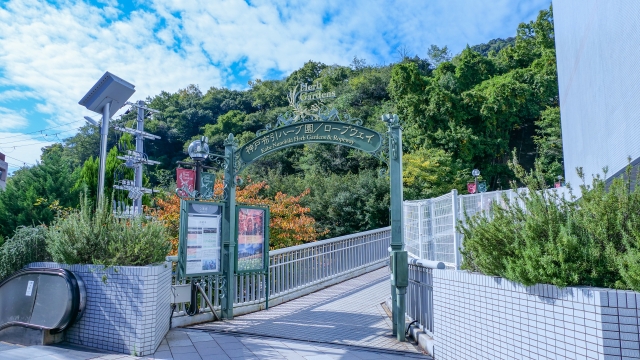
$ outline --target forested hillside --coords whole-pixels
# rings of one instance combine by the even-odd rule
[[[160,136],[161,140],[144,142],[148,158],[162,162],[158,167],[146,167],[145,182],[170,194],[174,188],[176,161],[187,160],[186,147],[194,139],[207,135],[212,152],[223,153],[222,143],[229,133],[234,133],[241,145],[254,137],[256,131],[276,122],[277,116],[288,111],[287,91],[300,83],[321,83],[324,91],[336,92],[336,97],[325,101],[326,105],[363,120],[365,126],[385,133],[386,128],[380,120],[381,114],[398,113],[403,127],[405,199],[429,198],[457,189],[464,194],[473,168],[479,168],[490,190],[508,186],[514,175],[506,165],[513,153],[525,168],[531,168],[536,158],[543,163],[550,181],[562,172],[562,152],[552,10],[541,11],[536,21],[518,26],[516,38],[498,39],[464,49],[459,55],[451,56],[446,48],[430,47],[425,58],[406,57],[397,63],[386,65],[371,65],[356,57],[349,66],[323,64],[311,60],[282,80],[253,80],[246,91],[182,84],[183,88],[175,92],[163,91],[147,100],[149,106],[161,112],[145,123],[145,130]],[[346,147],[319,144],[291,147],[263,158],[242,172],[243,186],[264,181],[269,185],[260,187],[260,197],[273,200],[278,192],[299,197],[300,204],[309,208],[318,231],[330,237],[388,225],[389,181],[382,163],[370,155]],[[79,192],[86,188],[94,197],[97,184],[97,161],[99,138],[97,129],[87,125],[75,136],[45,150],[40,165],[20,169],[9,179],[6,191],[0,193],[0,236],[10,237],[17,226],[51,222],[57,209],[77,206]],[[107,162],[107,185],[123,174],[117,155],[133,147],[132,139],[110,131],[109,143],[110,152]],[[131,112],[115,122],[134,127],[135,112]],[[145,199],[146,204],[154,204],[153,199]]]

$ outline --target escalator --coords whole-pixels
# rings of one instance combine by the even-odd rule
[[[63,269],[31,268],[18,271],[0,283],[0,341],[25,345],[40,345],[58,342],[63,340],[63,331],[68,328],[82,316],[86,301],[86,292],[84,284],[81,279],[70,271]]]

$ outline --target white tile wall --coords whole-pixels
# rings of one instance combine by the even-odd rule
[[[435,343],[435,360],[485,359],[640,359],[639,315],[640,309],[640,294],[636,292],[584,287],[560,288],[549,285],[537,285],[528,287],[503,279],[460,271],[442,270],[433,270],[434,325]]]

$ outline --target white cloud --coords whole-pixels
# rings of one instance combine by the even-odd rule
[[[89,112],[76,103],[106,70],[136,85],[132,100],[143,99],[164,90],[172,92],[193,83],[205,90],[211,86],[247,87],[235,82],[230,66],[241,62],[246,69],[240,76],[263,78],[272,72],[289,73],[309,60],[347,65],[356,55],[371,64],[389,63],[398,59],[397,49],[404,46],[412,53],[424,57],[429,44],[447,45],[456,53],[467,44],[473,45],[498,37],[513,36],[519,22],[535,17],[538,10],[549,7],[550,0],[395,0],[312,1],[258,0],[202,0],[198,1],[152,0],[130,14],[123,14],[116,0],[103,0],[99,8],[79,0],[61,1],[57,4],[42,0],[11,0],[0,4],[0,84],[9,90],[0,89],[0,102],[9,107],[11,100],[34,99],[32,109],[5,111],[1,126],[7,130],[26,126],[29,113],[38,112],[46,114],[46,124],[29,124],[41,128],[76,120],[76,127]]]
[[[23,115],[11,109],[0,107],[0,131],[4,130],[8,130],[22,127],[26,125],[28,121]]]

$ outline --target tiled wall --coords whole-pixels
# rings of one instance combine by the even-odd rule
[[[141,356],[153,354],[169,329],[170,305],[171,267],[169,263],[154,266],[136,267],[119,266],[107,268],[96,265],[67,265],[52,263],[31,263],[29,267],[65,268],[80,276],[85,284],[87,295],[85,312],[82,318],[66,331],[66,340],[71,343],[123,353]]]
[[[442,270],[433,270],[433,279],[435,360],[484,359],[640,359],[640,342],[638,328],[638,316],[640,309],[640,294],[630,291],[618,291],[609,289],[578,287],[560,289],[550,285],[539,285],[527,287],[503,279],[460,271]]]

